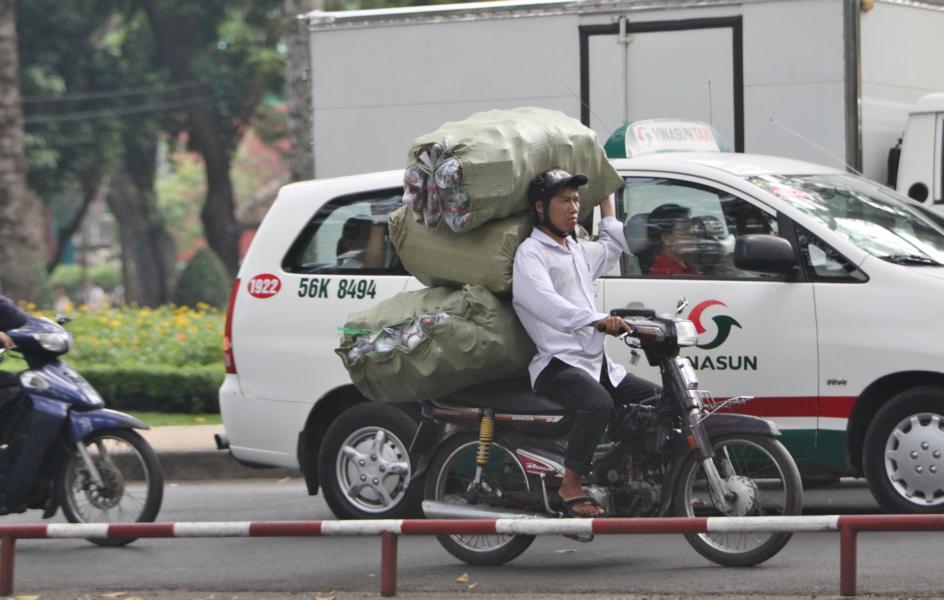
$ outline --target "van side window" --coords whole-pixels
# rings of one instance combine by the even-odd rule
[[[624,256],[621,268],[623,277],[671,278],[749,279],[778,280],[784,277],[739,269],[734,266],[733,255],[736,240],[739,236],[760,233],[778,235],[776,215],[768,213],[756,206],[727,192],[691,182],[652,177],[630,177],[617,200],[617,214],[623,221],[631,256]]]
[[[391,274],[406,274],[389,239],[388,232],[388,216],[402,204],[402,189],[393,189],[336,198],[324,205],[312,218],[292,245],[282,264],[284,271],[296,273]]]
[[[808,271],[814,275],[814,281],[860,283],[868,281],[868,277],[850,261],[817,236],[800,226],[796,225],[798,240]]]

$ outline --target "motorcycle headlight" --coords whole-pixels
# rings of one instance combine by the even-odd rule
[[[692,321],[679,319],[675,321],[677,340],[678,346],[693,346],[697,344],[698,336],[694,323]]]
[[[41,374],[30,371],[26,371],[20,375],[20,383],[25,388],[29,388],[43,390],[49,389],[51,385],[47,379],[43,376]]]
[[[41,333],[35,334],[35,337],[43,349],[49,352],[60,354],[67,352],[72,346],[72,337],[66,332],[50,332],[48,333]]]

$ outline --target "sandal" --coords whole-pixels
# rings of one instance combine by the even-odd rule
[[[585,495],[581,495],[566,499],[559,496],[563,504],[563,512],[565,517],[584,518],[599,518],[607,516],[606,510],[593,498]],[[596,514],[583,514],[574,510],[574,506],[582,504],[588,504],[603,511]]]

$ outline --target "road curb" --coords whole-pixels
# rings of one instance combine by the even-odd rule
[[[248,467],[240,463],[226,451],[213,450],[199,451],[158,451],[158,456],[163,472],[165,480],[189,480],[240,479],[258,478],[279,479],[286,477],[301,477],[300,471],[294,469],[274,468],[256,468]]]

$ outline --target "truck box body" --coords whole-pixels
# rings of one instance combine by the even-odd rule
[[[411,140],[446,121],[463,119],[475,111],[529,105],[558,109],[585,122],[605,140],[622,122],[661,117],[695,119],[714,124],[734,150],[797,158],[839,167],[850,166],[876,181],[886,182],[888,152],[904,131],[909,109],[925,94],[944,88],[944,3],[877,0],[868,11],[849,0],[658,1],[494,2],[415,8],[309,14],[314,157],[317,178],[405,166]],[[940,164],[937,160],[934,198],[940,198]]]

